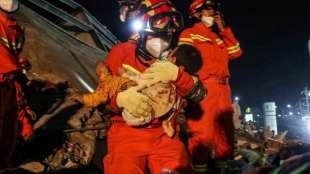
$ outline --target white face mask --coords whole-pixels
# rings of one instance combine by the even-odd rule
[[[17,10],[18,8],[19,3],[18,0],[0,0],[0,8],[5,11],[8,12],[13,12]]]
[[[209,27],[213,26],[214,24],[214,17],[212,17],[202,16],[201,19],[201,21]]]
[[[161,38],[151,38],[146,41],[146,49],[150,54],[156,58],[159,58],[164,51],[169,48],[170,44],[170,43],[166,41]]]

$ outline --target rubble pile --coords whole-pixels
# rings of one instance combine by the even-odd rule
[[[239,165],[237,173],[266,173],[270,172],[281,173],[288,173],[296,169],[297,169],[297,164],[304,165],[303,162],[305,162],[308,167],[305,167],[302,171],[309,171],[309,162],[300,160],[304,158],[309,158],[310,145],[303,143],[298,140],[290,140],[285,138],[288,132],[289,131],[285,131],[276,136],[273,136],[271,131],[268,128],[258,131],[254,129],[247,129],[252,126],[246,124],[245,129],[240,129],[236,130],[236,134],[235,155],[234,160],[228,168],[232,169]],[[290,170],[282,170],[284,166],[290,165],[289,161],[294,161],[296,165],[295,168],[291,166]]]
[[[24,50],[22,54],[28,56],[33,65],[33,69],[27,74],[27,79],[25,85],[25,91],[32,109],[37,113],[38,119],[34,122],[35,136],[28,142],[20,142],[15,157],[15,164],[16,168],[12,168],[12,172],[21,169],[29,171],[33,173],[42,173],[50,171],[58,171],[72,169],[76,169],[94,166],[94,159],[98,158],[102,167],[101,157],[95,157],[98,152],[96,146],[99,140],[104,140],[106,136],[107,130],[111,123],[107,114],[100,108],[92,109],[84,108],[70,97],[80,93],[85,92],[96,84],[94,68],[97,60],[105,55],[106,53],[96,48],[90,47],[60,31],[42,18],[25,7],[21,6],[21,10],[16,17],[19,22],[26,28],[26,42]],[[236,134],[236,139],[234,160],[229,161],[223,173],[248,173],[248,174],[273,172],[274,173],[287,173],[290,171],[298,169],[302,171],[310,167],[310,145],[301,142],[297,140],[289,140],[285,138],[288,131],[286,131],[276,136],[267,128],[258,130],[251,124],[242,125],[238,123]],[[181,124],[185,122],[185,116],[177,120]],[[105,147],[100,147],[101,151],[105,151]],[[241,113],[237,113],[237,118],[239,118]],[[90,86],[84,85],[86,84],[93,84]]]
[[[99,150],[95,148],[98,140],[105,140],[107,130],[111,123],[107,114],[103,112],[101,108],[92,109],[83,107],[78,103],[70,98],[80,92],[71,86],[63,79],[54,74],[47,74],[41,75],[33,72],[28,74],[28,82],[25,89],[34,111],[38,113],[38,119],[34,123],[36,134],[32,141],[25,144],[23,148],[28,149],[17,162],[18,167],[35,173],[42,173],[48,171],[78,170],[82,168],[94,167],[94,157]],[[276,170],[284,164],[289,164],[293,161],[301,161],[309,156],[310,146],[297,140],[290,140],[286,139],[287,131],[283,132],[276,136],[267,128],[257,130],[251,122],[246,124],[242,124],[236,131],[235,137],[236,137],[234,160],[228,162],[227,166],[223,173],[266,173]],[[185,119],[184,115],[178,119],[178,123],[184,125]],[[105,147],[101,147],[102,152],[106,150]],[[102,155],[99,159],[101,164]],[[181,133],[185,135],[185,130]],[[56,141],[53,143],[49,142]]]

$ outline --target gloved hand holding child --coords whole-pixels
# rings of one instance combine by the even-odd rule
[[[142,89],[144,88],[140,86],[135,86],[137,87],[132,87],[126,90],[119,93],[118,94],[116,100],[117,104],[119,107],[124,109],[125,111],[130,113],[136,117],[142,120],[142,119],[152,115],[153,110],[151,105],[149,104],[151,103],[150,98],[138,92]]]
[[[156,83],[161,82],[166,83],[170,82],[174,82],[177,80],[179,69],[179,67],[169,61],[158,61],[150,66],[149,68],[145,70],[143,74],[140,75],[141,79],[146,81],[146,83],[145,83],[147,87],[151,86]]]

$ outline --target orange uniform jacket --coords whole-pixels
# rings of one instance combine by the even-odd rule
[[[0,70],[0,83],[5,80],[3,75],[12,72],[17,71],[18,61],[18,54],[23,45],[24,39],[24,35],[23,31],[20,26],[16,22],[16,21],[7,17],[0,13]],[[19,106],[19,114],[18,121],[21,122],[23,126],[20,134],[24,137],[28,136],[32,134],[32,128],[28,119],[25,115],[28,110],[30,110],[29,106],[23,103],[25,102],[21,86],[18,81],[14,81],[17,92],[16,96],[17,102]]]
[[[219,38],[215,33],[213,33],[211,29],[207,27],[202,23],[197,23],[191,28],[185,29],[181,34],[179,38],[179,45],[185,44],[194,45],[201,52],[203,59],[203,66],[199,72],[199,77],[202,81],[212,76],[221,77],[219,78],[225,77],[229,77],[230,75],[229,71],[228,66],[229,59],[234,59],[240,57],[241,53],[240,45],[234,36],[230,28],[226,29],[219,34],[223,37]]]
[[[120,114],[116,114],[111,118],[114,122],[108,132],[108,153],[104,159],[105,174],[144,174],[146,170],[146,164],[147,164],[152,173],[160,173],[166,170],[179,170],[189,168],[189,163],[187,154],[183,143],[179,140],[178,136],[170,137],[166,135],[159,121],[160,120],[153,120],[150,125],[136,128],[127,125],[123,120]],[[141,63],[139,59],[136,56],[136,43],[134,42],[130,41],[114,46],[111,50],[106,60],[106,64],[113,75],[119,75],[123,65],[128,65],[142,73],[147,67]],[[194,82],[191,76],[184,71],[184,67],[179,69],[178,77],[175,83],[179,95],[184,96],[191,91],[194,86]],[[110,109],[120,112],[114,96],[110,103]]]
[[[22,97],[20,84],[16,81],[6,80],[4,74],[13,72],[17,70],[18,59],[17,54],[21,47],[23,42],[23,34],[21,29],[15,21],[0,13],[0,83],[1,87],[0,100],[0,163],[0,170],[7,165],[13,153],[17,137],[18,128],[16,123],[20,122],[22,125],[22,129],[19,134],[24,137],[29,137],[32,133],[32,128],[28,119],[24,116],[26,111],[30,108],[24,105],[20,105],[24,102]]]
[[[206,147],[214,144],[215,150],[215,157],[222,157],[231,153],[232,148],[233,136],[230,134],[233,133],[232,121],[230,119],[232,110],[231,105],[231,91],[228,83],[228,79],[230,76],[228,64],[230,59],[238,58],[241,54],[241,50],[238,42],[234,36],[230,28],[227,28],[219,33],[220,37],[210,29],[201,22],[195,24],[193,27],[186,29],[182,32],[179,38],[179,45],[186,44],[192,45],[198,49],[202,56],[202,60],[203,64],[201,69],[199,70],[198,75],[203,84],[208,90],[208,95],[200,104],[203,111],[202,117],[199,120],[187,119],[189,133],[190,131],[193,137],[189,140],[188,147],[194,159],[196,155],[199,161],[207,158],[198,153],[197,156],[195,152],[201,144]]]
[[[114,46],[108,56],[106,60],[106,64],[110,71],[111,71],[112,75],[118,75],[120,76],[119,72],[121,71],[123,65],[128,65],[134,68],[140,72],[144,72],[147,67],[141,63],[139,59],[135,56],[136,45],[134,41],[129,41],[124,43]],[[194,86],[194,82],[192,78],[189,74],[185,72],[183,67],[179,68],[178,78],[175,84],[177,88],[177,93],[181,96],[186,96],[191,90]],[[120,110],[117,106],[115,98],[111,100],[111,108],[115,110]]]
[[[23,34],[21,28],[17,25],[16,21],[13,20],[5,16],[0,13],[0,53],[1,57],[0,70],[0,74],[6,73],[8,72],[15,71],[17,68],[17,58],[15,54],[22,47],[23,41]]]

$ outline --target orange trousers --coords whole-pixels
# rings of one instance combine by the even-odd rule
[[[152,174],[161,174],[177,172],[181,173],[189,169],[189,162],[187,153],[184,145],[177,136],[170,138],[164,133],[162,127],[160,126],[153,128],[134,128],[122,123],[114,123],[108,131],[108,153],[104,159],[104,174],[144,174],[146,171],[146,165],[147,165]]]
[[[205,160],[206,156],[210,156],[210,151],[204,153],[198,149],[203,148],[207,149],[214,148],[215,152],[215,158],[220,158],[230,156],[233,150],[234,138],[233,113],[231,102],[231,92],[230,87],[228,83],[224,84],[209,80],[203,81],[205,86],[208,90],[208,95],[200,104],[202,111],[202,116],[198,119],[188,119],[187,122],[189,132],[192,136],[189,140],[188,145],[189,151],[192,155],[192,159],[197,158],[201,160]]]
[[[10,161],[12,156],[14,152],[16,141],[18,137],[18,107],[16,99],[16,89],[13,81],[3,81],[5,82],[0,82],[0,170],[5,169]]]

